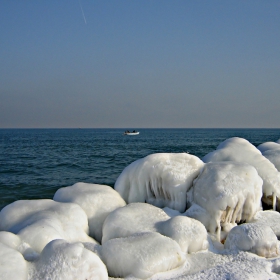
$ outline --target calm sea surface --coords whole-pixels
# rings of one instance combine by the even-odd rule
[[[52,198],[57,189],[72,185],[77,182],[84,182],[102,184],[113,186],[117,178],[125,167],[134,161],[153,153],[165,152],[169,153],[188,152],[201,158],[208,153],[216,149],[219,143],[228,138],[235,136],[245,138],[256,146],[267,141],[277,141],[280,137],[280,129],[139,129],[140,133],[138,136],[123,136],[124,129],[0,129],[0,210],[8,204],[16,200],[27,199]]]

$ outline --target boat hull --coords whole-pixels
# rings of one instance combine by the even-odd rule
[[[137,132],[133,133],[124,133],[124,135],[129,135],[129,136],[133,135],[137,135],[141,132]]]

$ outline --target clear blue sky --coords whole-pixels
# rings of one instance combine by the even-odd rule
[[[75,0],[29,0],[1,0],[0,8],[0,128],[23,128],[120,127],[124,128],[161,127],[270,127],[280,128],[280,0],[274,0],[218,0]]]

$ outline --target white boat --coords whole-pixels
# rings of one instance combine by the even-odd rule
[[[141,132],[134,131],[132,132],[126,131],[125,130],[124,135],[137,135]]]

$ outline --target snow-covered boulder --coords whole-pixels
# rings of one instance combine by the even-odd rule
[[[61,188],[56,192],[54,196],[54,200],[60,202],[70,202],[77,203],[85,212],[87,214],[89,226],[89,235],[95,239],[99,242],[101,242],[102,236],[102,230],[103,224],[108,214],[118,208],[126,205],[125,201],[122,198],[119,193],[109,186],[103,185],[83,183],[77,183],[72,186]]]
[[[269,258],[278,256],[278,241],[276,236],[270,227],[263,224],[251,223],[247,223],[249,224],[244,224],[234,227],[229,233],[226,240],[225,245],[225,249],[234,250],[238,250],[251,252],[263,257]]]
[[[42,252],[38,261],[34,263],[30,270],[30,280],[43,279],[55,279],[68,280],[81,279],[104,280],[108,280],[108,273],[106,267],[99,257],[94,253],[85,248],[82,243],[68,243],[64,240],[59,239],[51,242],[46,246]]]
[[[159,227],[159,231],[161,234],[169,237],[176,241],[180,246],[183,252],[191,253],[206,249],[208,248],[207,233],[205,226],[200,222],[194,219],[182,216],[177,216],[172,218],[167,221],[160,224]]]
[[[0,231],[8,231],[18,235],[22,242],[26,242],[28,244],[37,252],[41,252],[46,245],[51,241],[55,239],[64,239],[70,242],[74,242],[78,241],[83,242],[97,242],[88,236],[88,222],[86,214],[79,205],[72,203],[61,203],[46,199],[40,200],[25,200],[17,201],[3,208],[0,214]]]
[[[28,269],[27,262],[23,257],[21,253],[20,253],[16,250],[0,242],[0,279],[8,279],[27,280],[28,278]]]
[[[257,212],[253,219],[248,222],[252,223],[256,223],[268,226],[270,226],[277,238],[280,239],[280,213],[272,210],[268,210],[266,211],[261,211]]]
[[[160,153],[147,156],[132,163],[125,168],[117,180],[114,187],[121,195],[127,203],[138,202],[145,202],[162,208],[166,206],[184,213],[186,206],[186,193],[191,186],[193,181],[198,175],[200,170],[204,164],[198,157],[185,153]]]
[[[264,152],[263,151],[263,156],[264,156],[271,162],[272,162],[277,170],[280,171],[280,150],[269,150]]]
[[[120,277],[122,278],[132,276],[142,279],[146,279],[157,273],[171,270],[180,266],[186,259],[177,242],[156,232],[150,232],[137,234],[124,238],[118,238],[109,240],[102,245],[102,258],[108,269],[109,276],[114,277]]]
[[[145,232],[157,232],[158,229],[157,226],[159,223],[164,222],[170,219],[168,215],[161,209],[149,204],[143,203],[131,203],[124,207],[120,208],[108,215],[108,216],[104,223],[103,229],[103,233],[102,244],[107,241],[111,239],[123,237],[127,237],[134,234]]]
[[[258,210],[260,210],[262,191],[262,180],[259,176],[255,168],[249,164],[236,162],[215,162],[205,164],[205,165],[199,176],[195,181],[193,187],[188,194],[188,198],[191,202],[196,204],[205,209],[206,217],[198,218],[201,222],[206,221],[206,224],[204,224],[211,233],[217,233],[217,238],[220,239],[220,232],[221,226],[226,227],[229,223],[233,224],[245,220],[247,221],[251,219]],[[192,210],[197,215],[203,215],[203,212],[196,207],[196,211]],[[189,215],[191,216],[195,219],[195,215]]]
[[[0,231],[0,243],[4,244],[9,247],[16,250],[22,254],[25,259],[25,260],[30,261],[36,260],[38,258],[39,254],[35,250],[31,248],[29,244],[21,240],[21,238],[15,234],[5,231]]]
[[[275,168],[274,164],[264,157],[258,149],[248,141],[242,138],[234,137],[228,139],[218,145],[217,150],[216,150],[206,155],[202,160],[207,163],[208,162],[231,161],[235,161],[240,162],[247,163],[255,167],[259,175],[263,180],[263,200],[267,203],[273,206],[274,210],[276,207],[276,197],[280,197],[280,172]]]
[[[182,251],[188,253],[206,249],[208,247],[207,236],[207,232],[204,226],[200,222],[190,218],[182,216],[176,216],[171,218],[161,209],[149,204],[141,203],[132,203],[109,214],[104,224],[102,244],[111,239],[123,237],[128,237],[132,235],[147,232],[156,232],[169,237],[176,241],[180,246]]]
[[[258,146],[257,145],[258,150],[260,150],[262,154],[267,151],[270,150],[280,150],[280,144],[275,142],[267,142],[263,143]]]
[[[210,230],[211,226],[211,225],[213,222],[213,220],[212,213],[210,212],[204,208],[193,202],[192,203],[191,205],[184,214],[186,216],[199,221],[204,225],[207,230]]]
[[[278,171],[280,171],[280,143],[272,142],[265,142],[257,147],[262,153],[262,155],[266,157],[268,160],[272,162]]]

